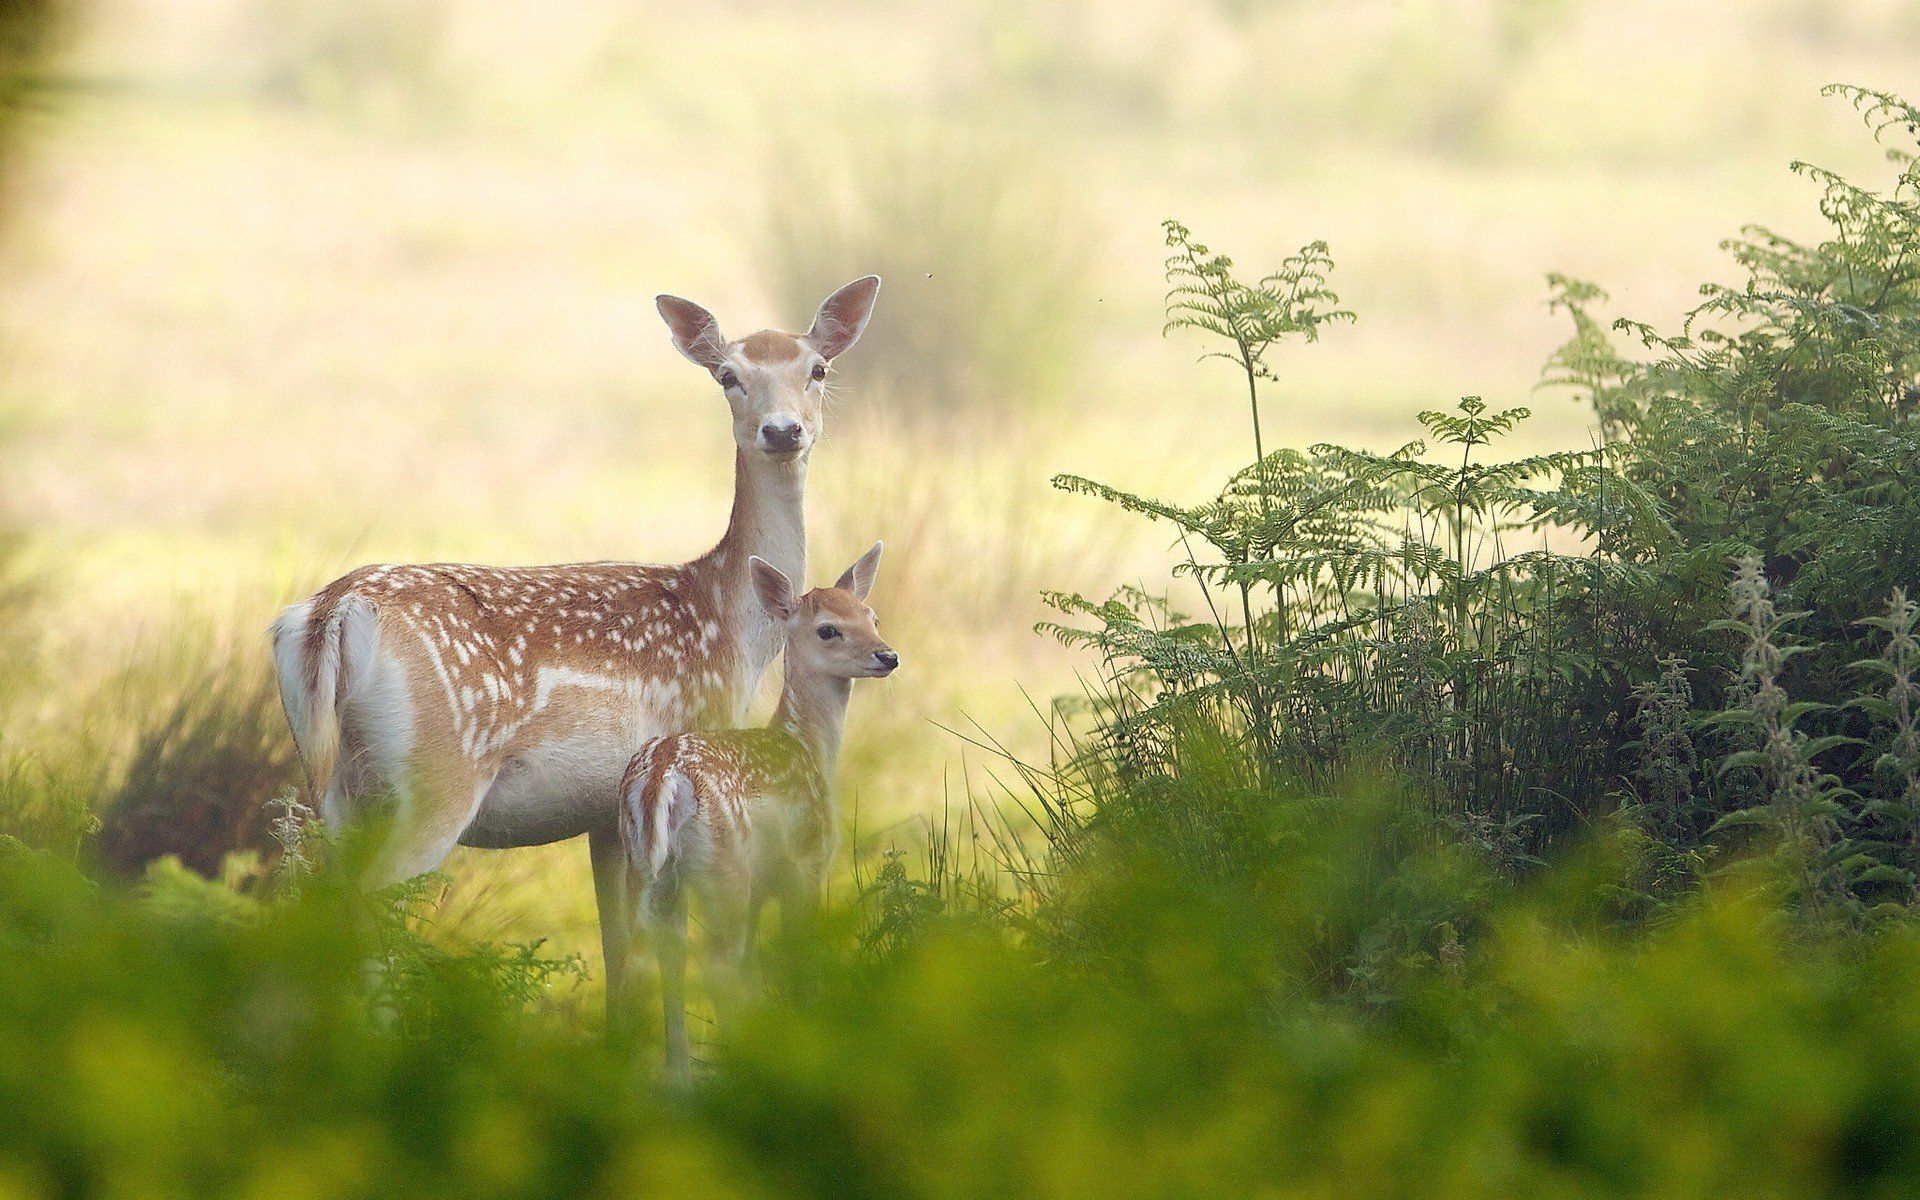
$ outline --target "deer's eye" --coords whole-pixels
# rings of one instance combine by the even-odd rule
[[[817,632],[818,637],[823,641],[832,640],[841,636],[841,632],[837,627],[830,625],[823,625],[818,627]]]
[[[730,369],[723,369],[717,378],[723,389],[733,389],[739,387],[739,381],[736,374]]]
[[[813,365],[811,372],[811,379],[817,382],[823,381],[826,375],[827,370],[826,366],[824,362]]]

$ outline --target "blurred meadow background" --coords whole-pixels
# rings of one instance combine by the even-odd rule
[[[1063,470],[1186,501],[1246,459],[1242,384],[1190,335],[1161,336],[1165,217],[1250,264],[1275,262],[1310,237],[1331,243],[1341,300],[1359,319],[1275,360],[1266,445],[1335,441],[1387,450],[1417,433],[1412,414],[1470,393],[1535,407],[1522,449],[1592,445],[1591,411],[1535,384],[1566,323],[1544,306],[1548,270],[1601,282],[1619,313],[1670,326],[1726,268],[1718,243],[1748,219],[1794,234],[1816,228],[1815,190],[1784,168],[1797,157],[1853,173],[1879,169],[1852,112],[1817,95],[1833,79],[1896,89],[1920,77],[1920,10],[1894,0],[1524,0],[1049,4],[1031,0],[804,3],[98,0],[77,11],[24,130],[0,293],[8,542],[9,770],[44,775],[47,794],[99,797],[98,853],[130,868],[162,849],[210,871],[226,846],[264,843],[260,805],[296,774],[267,668],[264,626],[279,605],[362,561],[681,560],[720,534],[732,477],[721,397],[671,349],[650,302],[659,290],[698,298],[730,331],[801,326],[827,290],[869,270],[886,277],[874,328],[849,359],[811,479],[812,573],[823,581],[878,535],[889,543],[876,602],[909,669],[855,697],[844,804],[859,811],[859,851],[916,841],[922,820],[996,766],[952,730],[1043,756],[1050,701],[1078,691],[1087,658],[1036,632],[1043,588],[1088,592],[1164,575],[1174,556],[1163,533],[1047,484]],[[537,939],[597,961],[584,846],[455,855],[442,924],[474,936]]]

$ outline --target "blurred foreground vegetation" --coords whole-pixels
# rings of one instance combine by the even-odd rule
[[[1404,797],[1359,791],[1328,800],[1212,785],[1183,791],[1184,818],[1248,840],[1224,873],[1151,845],[1121,846],[1078,864],[1057,905],[1015,922],[927,912],[861,952],[780,944],[767,958],[767,998],[712,1052],[711,1078],[683,1097],[656,1092],[629,1050],[610,1046],[566,1003],[572,975],[531,951],[434,948],[392,908],[312,883],[263,907],[185,873],[160,871],[136,894],[104,888],[53,859],[15,848],[0,858],[0,944],[13,967],[0,994],[0,1191],[19,1196],[880,1196],[1903,1195],[1920,1166],[1920,944],[1906,924],[1838,941],[1797,930],[1759,886],[1712,888],[1650,933],[1623,934],[1591,899],[1620,865],[1601,855],[1522,890],[1497,883],[1407,818]],[[1438,921],[1455,931],[1429,956],[1384,955]],[[849,913],[832,945],[853,946],[861,923]],[[1373,972],[1360,1003],[1350,983],[1361,964]]]

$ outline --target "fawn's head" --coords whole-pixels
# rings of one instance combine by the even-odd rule
[[[770,615],[786,625],[786,670],[846,679],[888,676],[900,663],[899,655],[880,637],[874,612],[866,604],[876,573],[883,545],[877,542],[829,588],[817,588],[797,597],[792,583],[784,573],[757,557],[749,559],[755,593]]]
[[[839,289],[821,305],[808,332],[802,336],[766,329],[736,341],[726,341],[711,313],[689,300],[662,294],[655,300],[676,347],[687,359],[708,370],[722,387],[732,411],[736,443],[741,449],[787,460],[803,456],[819,437],[822,425],[828,363],[856,343],[872,313],[881,280],[876,276],[866,276]]]

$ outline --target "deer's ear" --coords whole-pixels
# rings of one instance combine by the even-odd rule
[[[866,600],[876,579],[878,565],[883,549],[883,542],[877,542],[862,557],[846,570],[837,582],[835,587],[849,592],[862,602]]]
[[[711,372],[718,370],[724,360],[726,343],[712,314],[697,304],[676,296],[662,294],[656,297],[656,307],[668,328],[674,345],[682,355]]]
[[[833,359],[853,346],[866,327],[871,316],[881,283],[879,276],[869,275],[844,286],[824,300],[805,339],[826,359]]]
[[[798,606],[792,583],[783,572],[757,556],[749,556],[749,573],[755,593],[769,614],[779,621],[789,621],[797,612]]]

